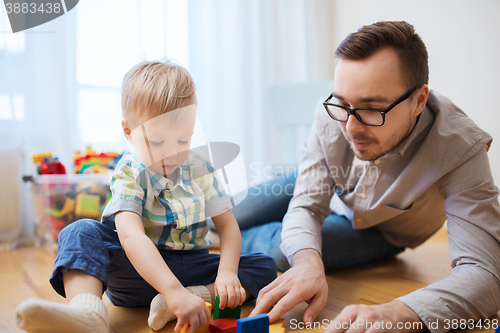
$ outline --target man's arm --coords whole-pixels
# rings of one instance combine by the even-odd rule
[[[452,269],[452,274],[446,278],[398,299],[406,304],[414,310],[426,324],[439,322],[439,328],[428,327],[434,333],[450,331],[452,321],[469,320],[474,321],[490,317],[500,309],[500,207],[498,201],[498,188],[494,185],[485,147],[459,167],[444,177],[440,185],[442,193],[445,198],[445,210],[448,220],[449,251]]]
[[[189,319],[190,325],[190,329],[194,331],[208,320],[210,314],[202,299],[188,292],[182,285],[168,267],[154,244],[146,235],[142,222],[141,217],[135,213],[124,211],[116,213],[115,219],[115,223],[120,242],[126,253],[127,257],[140,275],[146,281],[160,293],[166,297],[169,309],[176,315],[178,319],[175,329],[178,332]]]
[[[500,208],[498,202],[498,190],[493,183],[485,147],[467,162],[447,175],[440,183],[445,202],[445,208],[448,219],[449,251],[453,270],[451,275],[426,287],[388,303],[377,305],[353,305],[346,307],[332,323],[330,333],[341,333],[345,331],[340,323],[359,322],[386,323],[380,331],[393,332],[418,332],[426,328],[435,333],[443,333],[461,326],[453,326],[453,322],[466,328],[475,327],[475,321],[490,317],[500,309]],[[398,323],[411,323],[410,329],[396,330]],[[392,329],[387,329],[390,321]]]

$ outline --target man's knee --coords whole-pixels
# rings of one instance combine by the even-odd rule
[[[274,258],[266,254],[260,253],[252,253],[254,254],[245,255],[247,261],[246,265],[250,266],[251,269],[256,272],[260,275],[262,280],[269,281],[268,283],[274,280],[277,276],[277,268]]]
[[[282,252],[279,246],[275,246],[277,247],[274,247],[272,252],[271,254],[275,261],[278,270],[283,272],[289,269],[290,265],[287,259],[283,253]]]

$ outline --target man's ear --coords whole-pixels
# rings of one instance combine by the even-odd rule
[[[122,122],[122,129],[125,136],[129,142],[129,143],[133,144],[131,134],[132,130],[130,124],[127,120],[123,119]]]
[[[429,89],[426,83],[419,88],[417,90],[417,103],[416,107],[414,111],[414,117],[419,116],[426,104],[429,96]]]

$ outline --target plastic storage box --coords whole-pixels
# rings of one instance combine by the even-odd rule
[[[73,222],[82,218],[91,218],[96,220],[100,220],[104,208],[111,196],[110,187],[111,175],[99,174],[91,174],[87,175],[79,174],[67,174],[63,175],[41,175],[30,177],[31,183],[30,196],[32,215],[35,228],[35,244],[53,255],[57,255],[57,241],[59,233],[63,228]]]

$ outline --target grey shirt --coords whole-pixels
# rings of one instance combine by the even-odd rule
[[[316,109],[314,122],[308,139],[304,146],[293,198],[283,222],[281,249],[290,262],[294,252],[311,247],[321,253],[321,226],[331,211],[346,216],[351,220],[354,229],[377,228],[392,245],[413,248],[421,244],[437,231],[447,219],[452,274],[444,279],[398,299],[414,310],[426,325],[440,320],[439,327],[427,327],[433,332],[448,332],[445,320],[489,318],[500,309],[500,208],[498,200],[499,189],[494,185],[487,154],[492,139],[447,98],[431,92],[427,103],[410,135],[389,153],[374,161],[361,161],[355,157],[341,131],[339,124],[328,116],[320,102]]]

